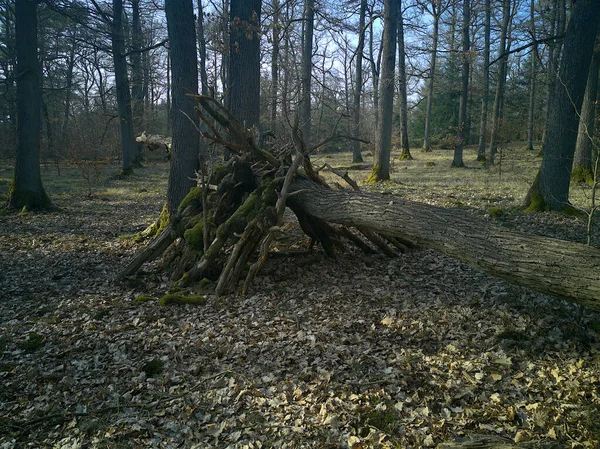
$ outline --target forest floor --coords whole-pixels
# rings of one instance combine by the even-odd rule
[[[419,248],[394,259],[351,251],[332,261],[319,250],[307,255],[269,259],[249,296],[208,297],[204,306],[160,306],[157,301],[135,302],[141,294],[156,298],[165,294],[169,284],[150,263],[142,276],[128,283],[112,282],[122,265],[145,244],[128,237],[150,225],[160,212],[166,189],[167,164],[151,163],[126,180],[108,175],[119,167],[94,164],[42,169],[46,190],[62,211],[48,214],[0,214],[0,448],[366,448],[428,448],[463,436],[492,435],[527,447],[594,448],[600,445],[600,315],[524,288],[511,286],[434,251]],[[539,159],[521,149],[504,150],[501,168],[482,169],[469,148],[465,154],[468,169],[450,169],[451,152],[414,153],[416,160],[393,164],[393,181],[369,188],[444,207],[456,207],[499,225],[573,241],[585,242],[586,219],[549,213],[526,215],[517,209],[539,166]],[[4,204],[12,171],[10,160],[0,164],[0,201]],[[295,232],[277,241],[280,247],[305,247],[308,242]],[[348,154],[317,157],[317,164],[348,165]],[[584,208],[588,189],[574,186],[572,197]],[[350,176],[363,180],[369,170],[353,171]]]

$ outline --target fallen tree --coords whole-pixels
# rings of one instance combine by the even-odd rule
[[[163,268],[171,271],[171,278],[177,286],[208,285],[218,294],[234,290],[244,276],[243,293],[249,289],[254,277],[265,262],[275,233],[282,230],[284,207],[289,206],[297,217],[303,231],[321,246],[330,257],[349,240],[365,251],[379,250],[391,257],[414,246],[435,249],[512,283],[582,304],[594,310],[600,310],[600,251],[584,245],[512,231],[469,216],[460,211],[435,207],[390,196],[359,192],[355,183],[352,190],[334,190],[325,184],[311,164],[308,155],[315,147],[306,149],[295,125],[292,144],[269,153],[257,145],[250,131],[245,129],[213,99],[199,96],[199,114],[209,130],[202,133],[214,142],[228,147],[237,155],[226,165],[214,167],[209,179],[199,179],[199,185],[183,201],[177,214],[160,234],[123,269],[121,276],[131,276],[147,261],[163,256]]]

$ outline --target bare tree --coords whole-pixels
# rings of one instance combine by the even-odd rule
[[[458,141],[455,147],[452,166],[457,167],[463,167],[463,148],[465,143],[466,135],[467,110],[469,81],[470,61],[470,36],[469,29],[471,16],[470,7],[470,0],[463,0],[463,11],[462,32],[463,36],[462,43],[462,59],[461,82],[462,86],[461,91],[459,110],[458,129],[457,137]]]
[[[413,160],[412,156],[410,152],[408,133],[408,108],[407,87],[406,64],[406,57],[404,33],[404,22],[402,4],[401,0],[397,3],[399,8],[398,15],[398,69],[399,91],[400,131],[401,153],[399,157],[400,160]]]
[[[486,145],[487,121],[489,98],[489,74],[490,52],[491,7],[491,0],[485,0],[484,44],[483,55],[483,74],[481,104],[481,110],[480,131],[477,155],[477,161],[486,161]]]
[[[304,27],[302,52],[301,75],[301,96],[299,108],[299,116],[300,128],[306,145],[309,145],[311,140],[311,92],[312,70],[312,53],[313,43],[314,25],[315,7],[314,0],[305,0],[304,5]]]
[[[40,68],[38,62],[37,15],[37,2],[28,0],[16,0],[15,9],[15,27],[16,41],[17,85],[18,140],[14,179],[9,192],[8,208],[13,209],[25,209],[38,210],[51,208],[52,204],[43,187],[41,177],[39,161],[41,120],[40,115],[41,96],[40,79]]]
[[[382,64],[380,84],[381,92],[379,120],[379,125],[377,130],[373,169],[368,181],[376,182],[390,179],[389,167],[391,148],[392,123],[394,88],[396,48],[396,36],[398,25],[399,0],[385,0],[384,5],[384,20]]]
[[[534,42],[530,57],[529,95],[528,118],[528,134],[527,149],[533,152],[534,132],[535,108],[536,78],[538,49],[536,42],[535,11],[535,0],[531,0],[530,5],[530,30],[532,41]]]

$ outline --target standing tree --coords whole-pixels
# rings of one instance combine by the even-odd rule
[[[537,44],[535,44],[536,39],[535,20],[535,0],[531,0],[530,5],[530,27],[531,37],[534,44],[530,56],[529,92],[528,123],[528,134],[527,149],[533,152],[534,132],[535,106],[536,74],[537,63],[536,63],[538,55]]]
[[[408,110],[407,87],[406,64],[406,58],[404,34],[404,23],[402,6],[402,2],[399,0],[398,5],[398,68],[399,90],[400,130],[401,153],[399,157],[400,160],[412,160],[413,158],[410,152],[408,133]]]
[[[202,0],[197,0],[197,33],[199,57],[199,72],[201,84],[201,91],[202,95],[209,95],[207,68],[206,70],[207,53],[207,48],[204,25],[204,15],[203,11]]]
[[[380,109],[373,168],[369,181],[376,182],[390,179],[389,167],[392,126],[395,67],[396,45],[396,36],[398,25],[399,0],[385,0],[384,5],[384,21],[382,63],[380,83],[381,98],[379,103]]]
[[[305,0],[304,7],[304,27],[302,53],[301,74],[301,97],[299,107],[299,119],[301,132],[306,145],[309,146],[311,139],[311,97],[312,63],[312,56],[315,8],[314,0]]]
[[[193,7],[192,0],[165,0],[165,8],[170,46],[172,85],[172,122],[173,138],[166,206],[169,214],[173,214],[185,196],[195,184],[195,174],[199,167],[199,135],[195,121],[195,100],[188,95],[198,93],[198,77],[196,43]]]
[[[271,96],[270,100],[271,104],[271,115],[270,119],[271,123],[270,125],[272,130],[275,130],[276,126],[277,113],[279,74],[279,61],[280,39],[280,9],[279,0],[273,0],[272,3],[273,12],[272,27],[272,45],[273,45],[271,57]]]
[[[600,71],[600,32],[596,39],[596,43],[588,76],[588,80],[582,107],[575,152],[572,175],[572,181],[594,183],[594,176],[599,176],[593,172],[593,160],[598,156],[597,152],[592,151],[593,144],[592,140],[595,134],[596,110],[597,112],[596,104],[598,96],[598,79]]]
[[[565,35],[564,46],[564,55],[561,61],[555,93],[550,108],[550,119],[548,123],[543,144],[544,152],[540,170],[527,195],[524,204],[528,211],[561,210],[568,206],[569,188],[580,114],[595,40],[600,20],[600,9],[597,4],[597,0],[578,0],[574,5]]]
[[[499,69],[493,108],[492,129],[488,162],[492,166],[495,162],[495,157],[502,127],[504,96],[506,81],[508,61],[508,53],[510,45],[507,45],[511,18],[511,0],[502,0],[502,25],[498,53]]]
[[[229,17],[230,21],[230,33],[228,87],[225,104],[231,113],[247,128],[258,127],[260,114],[260,26],[261,0],[231,0]]]
[[[454,156],[452,164],[453,167],[463,167],[464,165],[462,156],[466,135],[467,109],[470,65],[469,63],[470,55],[470,35],[469,31],[470,17],[470,0],[463,0],[463,20],[462,24],[463,42],[463,46],[461,78],[461,85],[462,83],[459,109],[458,132],[458,141],[455,147]]]
[[[447,9],[449,5],[448,0],[430,0],[424,3],[423,7],[429,12],[433,19],[433,26],[431,50],[431,56],[429,72],[429,79],[427,87],[427,102],[425,122],[423,151],[427,152],[431,151],[430,136],[431,118],[433,106],[434,84],[438,49],[439,33],[439,25],[441,16]]]
[[[43,187],[41,177],[39,161],[41,120],[40,111],[41,102],[40,71],[38,60],[37,31],[37,0],[17,0],[15,6],[16,61],[17,85],[17,112],[18,118],[17,139],[17,153],[14,178],[9,193],[8,208],[15,209],[41,210],[51,208],[52,204]]]
[[[490,52],[490,40],[491,18],[491,0],[485,0],[484,46],[483,55],[483,82],[481,101],[481,112],[480,131],[477,155],[477,161],[486,161],[486,142],[487,120],[489,97],[489,74]]]
[[[355,55],[356,61],[355,84],[353,95],[353,114],[352,131],[354,138],[358,139],[360,132],[361,101],[363,85],[363,56],[365,32],[365,23],[367,4],[367,0],[360,0],[359,25],[359,39]],[[358,163],[363,162],[360,143],[358,140],[353,140],[352,145],[352,163]]]
[[[131,55],[130,59],[131,65],[131,85],[132,107],[134,130],[135,134],[143,131],[144,101],[144,80],[142,64],[142,53],[143,37],[140,16],[140,0],[131,0],[132,8],[132,16]],[[141,153],[142,145],[138,143],[132,164],[135,168],[141,166]]]

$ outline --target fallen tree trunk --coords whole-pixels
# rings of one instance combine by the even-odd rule
[[[368,229],[384,234],[407,239],[417,246],[431,248],[463,261],[501,279],[586,306],[591,309],[600,311],[600,250],[576,243],[527,234],[493,225],[487,222],[467,215],[462,211],[442,208],[404,200],[397,197],[360,192],[328,189],[306,180],[296,180],[291,189],[299,192],[289,198],[288,203],[292,209],[299,209],[312,216],[327,222]]]

